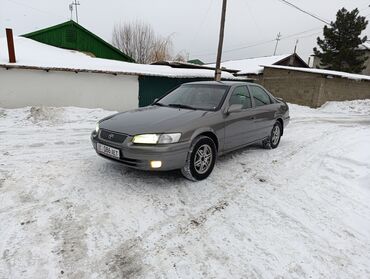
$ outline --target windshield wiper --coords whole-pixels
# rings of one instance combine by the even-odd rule
[[[193,107],[188,105],[180,104],[168,104],[169,107],[181,108],[195,110],[197,109]]]

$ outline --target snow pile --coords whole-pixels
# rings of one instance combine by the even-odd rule
[[[311,107],[302,106],[295,104],[289,104],[289,108],[292,115],[294,115],[296,118],[309,117],[313,115],[311,114],[315,114],[316,118],[323,116],[327,117],[334,116],[338,116],[338,117],[342,116],[347,117],[352,115],[365,116],[370,116],[370,99],[365,99],[365,100],[339,101],[331,101],[326,103],[322,106],[316,109],[310,108]]]
[[[331,278],[337,276],[344,278],[368,278],[370,273],[370,154],[369,145],[370,131],[369,100],[326,104],[323,108],[313,109],[291,104],[291,120],[277,149],[266,150],[254,145],[219,158],[212,174],[207,180],[195,183],[183,179],[177,172],[155,173],[136,171],[96,156],[89,138],[97,120],[113,113],[109,111],[68,107],[59,112],[53,108],[0,109],[0,278],[251,278]],[[56,120],[50,126],[49,118]],[[34,124],[33,118],[41,120]]]
[[[176,77],[193,77],[214,78],[214,71],[203,69],[182,69],[172,68],[168,66],[148,65],[124,62],[106,59],[93,58],[83,53],[75,51],[62,49],[37,42],[33,40],[21,37],[15,37],[14,39],[17,63],[11,65],[51,69],[82,70],[97,71],[137,75],[161,76]],[[0,65],[9,65],[7,51],[0,51]],[[0,38],[0,50],[7,50],[7,42],[5,38]],[[236,79],[233,75],[224,71],[221,77],[229,79]]]
[[[63,108],[59,108],[41,107],[32,107],[31,106],[29,116],[28,114],[27,119],[31,119],[33,123],[46,122],[50,122],[52,123],[62,121],[63,113]]]
[[[251,58],[236,60],[225,61],[221,63],[221,67],[234,70],[241,70],[236,74],[240,75],[255,74],[261,74],[263,71],[263,66],[260,65],[273,65],[279,62],[280,61],[285,59],[291,55],[292,54],[284,54],[286,55],[269,56],[263,57]],[[213,64],[210,64],[206,66],[210,66],[214,67],[217,65]]]
[[[339,102],[333,102],[335,101],[325,103],[319,110],[325,112],[337,113],[340,112],[342,113],[353,114],[370,115],[370,99],[366,99],[368,100],[358,100]]]

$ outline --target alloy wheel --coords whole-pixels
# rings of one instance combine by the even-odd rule
[[[203,144],[198,148],[194,157],[194,167],[197,173],[202,174],[206,173],[210,167],[213,159],[213,156],[211,147],[207,144]]]
[[[279,142],[280,136],[280,129],[279,125],[275,125],[272,132],[272,136],[271,141],[273,145],[275,145]]]

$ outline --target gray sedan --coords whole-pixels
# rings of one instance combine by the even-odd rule
[[[280,99],[276,98],[263,87],[253,83],[241,82],[196,82],[183,84],[156,101],[152,105],[134,110],[115,114],[99,121],[96,128],[91,135],[91,139],[96,152],[103,157],[120,162],[129,167],[145,170],[168,170],[181,169],[182,173],[186,178],[195,181],[207,178],[213,170],[217,157],[231,151],[259,142],[266,148],[275,148],[279,145],[280,139],[289,120],[289,109],[286,103]]]

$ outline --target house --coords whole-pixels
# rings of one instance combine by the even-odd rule
[[[359,47],[359,51],[361,51],[362,52],[364,56],[368,57],[368,60],[366,62],[366,67],[362,72],[362,74],[366,75],[370,75],[370,41],[368,41],[364,43]]]
[[[367,41],[358,47],[358,51],[362,53],[363,53],[364,56],[368,57],[368,59],[366,62],[366,67],[361,73],[361,74],[366,75],[370,75],[370,41]],[[321,68],[320,64],[321,62],[321,60],[315,55],[310,56],[313,57],[312,67],[315,68]]]
[[[290,66],[307,68],[309,67],[295,52],[294,54],[289,54],[273,56],[258,57],[254,58],[249,58],[237,60],[233,60],[225,61],[221,63],[221,68],[226,71],[231,70],[236,72],[235,76],[242,77],[247,77],[256,79],[263,74],[264,69],[263,65],[273,65]],[[207,66],[215,67],[215,64],[207,64]]]
[[[57,107],[72,106],[92,108],[100,108],[121,111],[148,105],[174,87],[186,82],[205,80],[213,80],[215,71],[210,69],[176,68],[165,65],[146,65],[92,57],[84,53],[55,47],[22,37],[16,37],[14,41],[17,63],[10,63],[7,54],[7,42],[5,38],[0,38],[0,107],[9,108],[29,106],[53,106]],[[223,71],[222,78],[229,80],[236,79],[232,74]]]
[[[90,55],[94,57],[123,61],[128,62],[134,62],[133,59],[99,37],[91,32],[72,20],[53,26],[23,35],[25,37],[42,43],[61,48],[79,51]]]
[[[265,66],[263,77],[257,81],[276,96],[282,98],[288,102],[312,107],[316,108],[329,101],[340,101],[362,99],[370,99],[370,76],[365,75],[353,74],[343,72],[319,69],[273,65]]]

